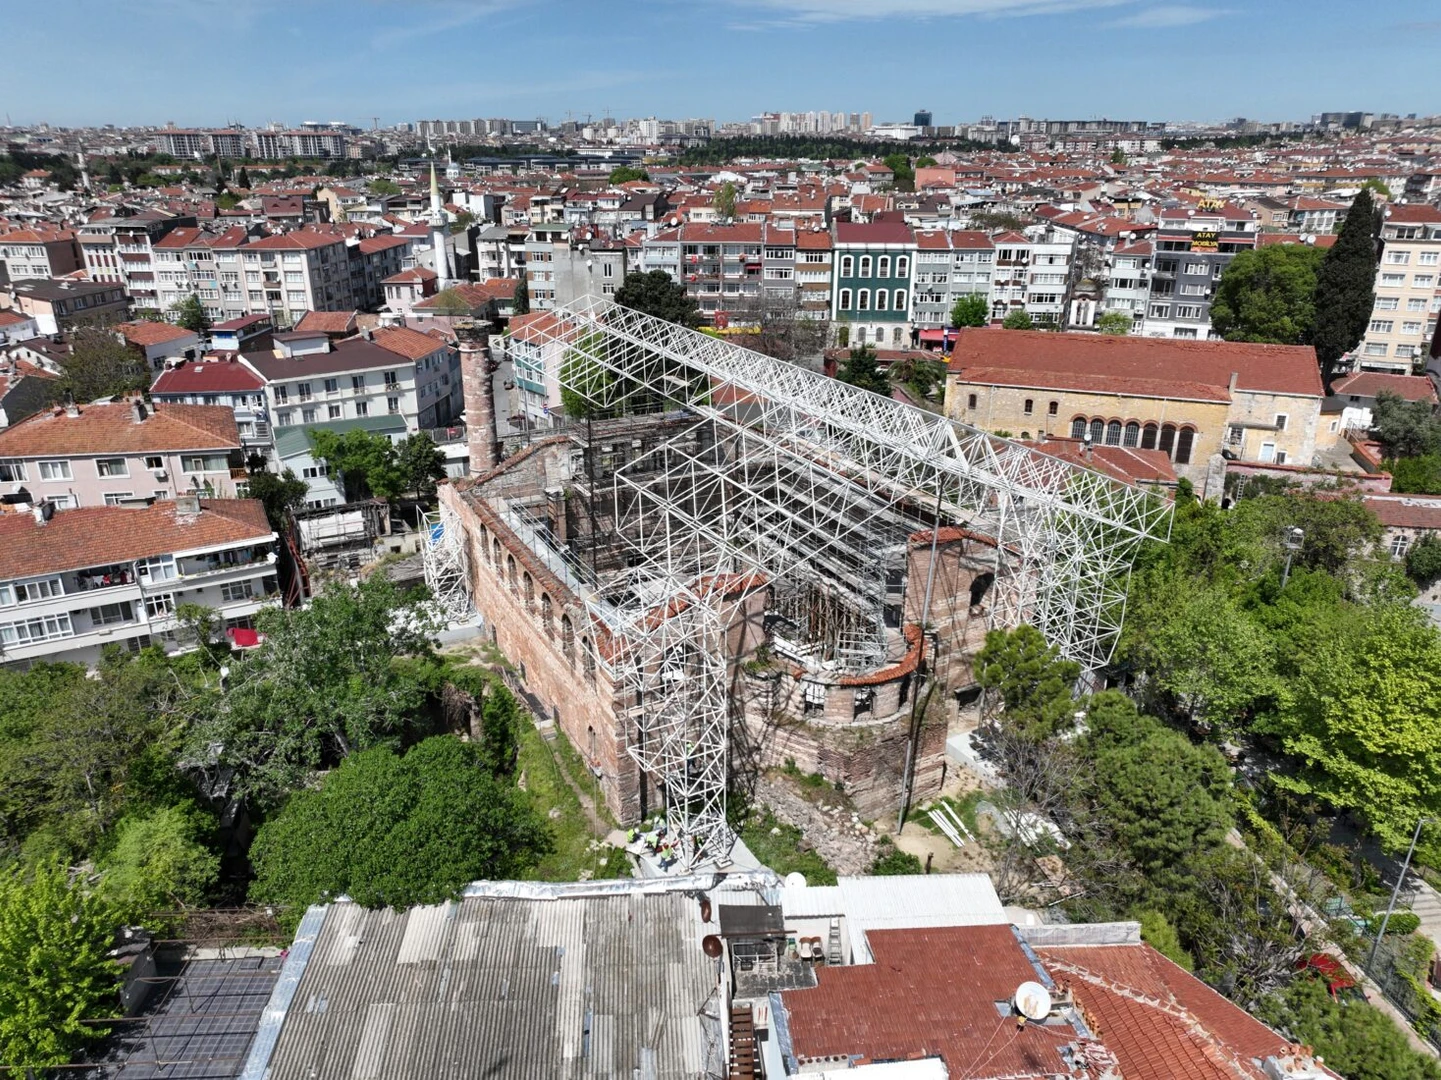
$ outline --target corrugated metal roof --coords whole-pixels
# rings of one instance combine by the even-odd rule
[[[688,1078],[703,1073],[719,1028],[707,1032],[703,1012],[718,1017],[716,962],[703,956],[699,904],[685,893],[650,894],[638,890],[630,894],[534,899],[466,896],[462,901],[403,912],[369,911],[347,902],[330,905],[269,1060],[268,1080],[307,1080],[317,1076],[357,1080],[432,1080],[461,1076],[633,1077],[648,1049],[654,1050],[656,1080]]]

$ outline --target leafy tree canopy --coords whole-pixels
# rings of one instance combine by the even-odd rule
[[[1213,325],[1227,340],[1283,344],[1305,344],[1310,340],[1315,320],[1317,274],[1326,254],[1325,250],[1309,244],[1266,245],[1240,252],[1224,270],[1211,308]]]
[[[890,381],[887,372],[879,367],[874,347],[870,345],[851,348],[848,355],[836,375],[841,381],[886,396],[890,395]]]
[[[1405,565],[1407,574],[1421,587],[1428,587],[1441,579],[1441,539],[1428,532],[1410,546],[1406,554]]]
[[[264,506],[267,518],[273,529],[283,532],[288,515],[304,506],[309,486],[288,467],[279,475],[262,469],[249,473],[244,485],[246,497],[259,500]]]
[[[547,826],[520,791],[497,779],[486,769],[476,748],[447,735],[421,741],[402,756],[383,746],[355,754],[327,777],[319,790],[297,792],[259,832],[252,853],[257,875],[250,892],[256,900],[290,905],[293,911],[343,893],[367,907],[403,907],[455,898],[469,881],[522,876],[552,844]]]
[[[190,802],[160,808],[122,821],[117,830],[115,844],[102,861],[102,888],[130,922],[147,923],[153,913],[204,904],[219,875],[219,859],[209,845],[215,825],[214,819]]]
[[[401,194],[401,189],[394,181],[381,177],[377,177],[369,182],[367,186],[369,193],[376,196],[395,196]]]
[[[445,463],[443,454],[428,432],[418,432],[404,439],[396,449],[395,466],[400,476],[401,490],[413,494],[416,498],[425,499],[434,495],[439,481],[445,477]]]
[[[340,471],[347,502],[373,497],[390,500],[400,495],[406,484],[396,462],[396,448],[389,436],[359,428],[341,432],[318,428],[307,431],[315,457],[326,461],[331,468]]]
[[[730,181],[726,181],[720,186],[715,195],[713,204],[719,218],[724,221],[730,221],[734,219],[736,211],[737,191],[736,185]]]
[[[1431,404],[1425,401],[1409,401],[1390,391],[1382,390],[1377,394],[1375,406],[1372,411],[1372,434],[1394,457],[1407,458],[1438,454],[1441,450],[1441,425]]]
[[[613,169],[609,175],[608,181],[612,186],[634,181],[649,181],[650,177],[647,171],[642,167],[626,165],[621,165]]]
[[[913,191],[915,177],[914,170],[907,155],[899,152],[886,155],[883,159],[883,163],[893,171],[895,189],[902,191]]]
[[[176,324],[197,334],[204,334],[211,328],[211,321],[197,295],[192,294],[172,305],[171,311],[175,318]]]
[[[662,270],[655,270],[647,273],[633,272],[626,275],[623,283],[614,295],[615,303],[686,327],[695,328],[701,325],[702,321],[697,302],[687,294],[683,285],[672,280],[669,274]]]
[[[984,295],[976,293],[960,296],[951,309],[950,320],[952,327],[983,327],[989,323],[989,303]]]
[[[1035,324],[1031,315],[1023,308],[1016,308],[1007,313],[1002,321],[1003,328],[1013,330],[1030,330],[1035,328]]]
[[[148,389],[149,375],[143,355],[128,347],[111,331],[96,327],[77,328],[69,337],[73,352],[64,360],[64,375],[53,383],[53,398],[58,401],[68,392],[76,402],[82,403]]]
[[[1072,725],[1076,708],[1071,689],[1080,675],[1080,666],[1073,661],[1063,659],[1055,647],[1046,642],[1041,632],[1029,625],[1021,625],[1010,631],[996,630],[988,632],[984,647],[977,653],[975,667],[977,682],[985,689],[995,692],[1002,723],[1028,740],[1037,742],[1055,735]]]
[[[523,276],[518,281],[513,296],[513,315],[518,315],[530,314],[530,305],[527,279]]]
[[[1102,335],[1117,336],[1129,336],[1134,324],[1131,314],[1123,311],[1108,311],[1101,314],[1096,321],[1096,328]]]

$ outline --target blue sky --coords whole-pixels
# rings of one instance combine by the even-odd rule
[[[1320,110],[1353,109],[1427,114],[1441,112],[1441,84],[1433,60],[1441,46],[1441,4],[1434,0],[1372,5],[1347,0],[548,0],[45,0],[7,5],[0,106],[15,122],[219,124],[343,120],[369,126],[427,117],[583,118],[587,115],[742,118],[767,110],[870,111],[876,120],[908,118],[917,107],[929,107],[940,125],[985,115],[1159,119],[1302,119]]]

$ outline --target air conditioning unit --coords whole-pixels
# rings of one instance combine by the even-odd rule
[[[168,479],[168,474],[166,470],[162,469],[153,469],[153,475],[156,480],[162,482],[166,482]]]

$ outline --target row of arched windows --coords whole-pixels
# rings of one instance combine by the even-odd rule
[[[843,311],[857,310],[862,311],[874,310],[879,311],[893,310],[899,312],[908,311],[907,289],[895,289],[893,296],[894,303],[891,307],[892,296],[886,289],[876,289],[873,295],[870,289],[860,289],[853,292],[848,287],[839,290],[838,310]]]
[[[859,274],[855,274],[856,260],[852,255],[842,255],[840,265],[840,276],[848,278],[854,276],[865,278],[872,277],[872,257],[868,255],[859,256]],[[891,276],[892,259],[888,256],[882,255],[875,258],[875,277],[884,278]],[[896,256],[894,264],[896,278],[907,278],[909,273],[909,261],[907,256]]]
[[[528,570],[520,570],[514,555],[506,551],[498,538],[490,537],[485,527],[480,526],[479,547],[488,557],[498,579],[504,574],[504,582],[513,596],[522,601],[526,611],[538,620],[547,637],[554,639],[556,635],[555,604],[550,595],[543,590],[537,591],[535,582]],[[578,663],[587,678],[594,679],[596,669],[594,652],[589,637],[581,637],[579,644],[579,656],[573,624],[568,614],[562,613],[559,620],[560,649],[573,669]]]
[[[1079,415],[1072,420],[1071,438],[1081,440],[1088,436],[1092,445],[1116,445],[1150,450],[1157,449],[1164,453],[1176,464],[1190,464],[1197,429],[1189,425],[1161,424],[1153,421],[1144,423],[1133,420],[1123,422],[1118,419],[1088,418]]]

